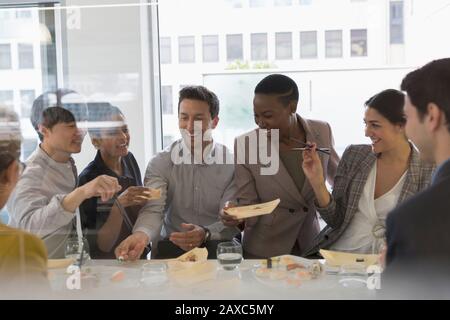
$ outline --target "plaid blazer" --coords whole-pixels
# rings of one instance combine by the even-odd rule
[[[326,207],[317,209],[327,225],[319,234],[316,238],[315,243],[304,255],[316,254],[319,249],[330,247],[344,232],[358,209],[359,201],[366,183],[369,173],[377,158],[376,154],[373,153],[370,145],[350,145],[345,151],[339,164],[334,181],[334,185],[330,204]],[[401,203],[416,193],[430,185],[434,166],[423,162],[420,158],[418,151],[411,145],[412,152],[410,158],[409,166],[406,177],[397,205]]]

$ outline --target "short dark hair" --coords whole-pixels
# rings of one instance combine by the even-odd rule
[[[294,80],[284,75],[280,74],[271,74],[260,81],[255,88],[254,93],[255,94],[280,95],[279,100],[282,104],[286,106],[292,101],[298,103],[299,97],[299,92],[298,87]]]
[[[390,122],[393,124],[399,124],[404,125],[406,122],[406,118],[404,112],[404,103],[405,95],[400,91],[393,89],[386,89],[377,94],[373,96],[365,102],[365,106],[374,109],[378,112]]]
[[[114,106],[107,102],[99,102],[97,103],[88,103],[89,117],[88,131],[91,137],[92,138],[96,138],[100,137],[101,131],[105,129],[110,129],[100,123],[105,122],[111,121],[114,117],[119,116],[124,117],[123,113],[118,107]]]
[[[197,100],[206,102],[209,106],[209,110],[212,118],[213,119],[219,115],[219,100],[215,93],[214,93],[203,86],[186,86],[180,90],[179,94],[178,109],[178,113],[182,100],[187,99]]]
[[[42,141],[43,137],[39,130],[39,125],[42,125],[50,129],[55,125],[59,123],[68,123],[78,121],[84,121],[88,119],[88,113],[86,104],[81,100],[74,102],[63,102],[63,97],[70,94],[77,94],[75,91],[67,89],[57,89],[59,90],[45,92],[35,99],[32,106],[30,120],[40,139]]]
[[[450,133],[450,58],[445,58],[443,59],[435,60],[414,71],[408,73],[401,83],[401,90],[406,91],[412,103],[417,109],[420,117],[423,118],[427,113],[427,107],[429,103],[434,103],[444,112],[447,122],[447,128]]]

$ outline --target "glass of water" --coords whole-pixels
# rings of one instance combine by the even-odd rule
[[[151,263],[146,263],[142,265],[141,272],[141,277],[140,281],[142,286],[156,286],[160,285],[164,283],[168,280],[166,271],[167,267],[165,263],[153,262],[149,262]]]
[[[79,239],[76,237],[72,237],[67,240],[67,241],[65,249],[65,257],[73,259],[75,264],[79,264],[79,263],[81,256],[81,251],[83,248],[83,259],[82,264],[86,263],[86,261],[90,260],[90,258],[89,251],[90,253],[88,242],[86,238]]]
[[[217,259],[219,264],[226,270],[232,270],[238,267],[242,260],[242,254],[243,252],[241,244],[234,242],[223,242],[218,244],[217,251]]]
[[[354,288],[358,288],[367,286],[367,281],[368,275],[364,264],[352,264],[350,265],[342,265],[338,274],[339,282],[343,287]]]

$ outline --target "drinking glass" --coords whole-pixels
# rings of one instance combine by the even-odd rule
[[[75,261],[74,263],[78,265],[81,257],[81,251],[83,247],[83,259],[82,264],[84,264],[90,259],[88,242],[86,238],[78,239],[77,237],[73,237],[68,239],[66,244],[65,251],[65,257],[67,258],[71,258]]]
[[[140,281],[143,286],[155,286],[163,284],[167,281],[167,272],[166,274],[167,267],[165,263],[159,263],[154,262],[148,263],[143,264],[141,271],[141,276]]]
[[[364,264],[350,264],[348,265],[342,265],[338,274],[339,282],[342,286],[350,288],[358,288],[367,286],[367,281],[368,275]]]
[[[234,242],[223,242],[218,244],[217,251],[217,259],[219,264],[226,270],[233,270],[239,266],[242,261],[242,247],[240,243]]]

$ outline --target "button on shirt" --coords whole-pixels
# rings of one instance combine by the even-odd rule
[[[233,159],[226,146],[216,143],[211,143],[205,151],[206,156],[204,162],[196,158],[191,164],[174,159],[177,155],[186,155],[190,159],[190,152],[182,141],[178,140],[166,149],[155,156],[148,165],[145,176],[144,185],[152,188],[161,189],[161,199],[149,201],[141,211],[133,231],[140,231],[146,233],[153,242],[157,241],[160,237],[164,239],[169,237],[172,232],[186,231],[181,227],[181,223],[190,223],[207,227],[211,232],[211,240],[230,239],[239,231],[235,228],[227,228],[220,222],[219,213],[225,202],[231,199],[235,189],[233,183],[234,165],[214,162],[214,158]]]

